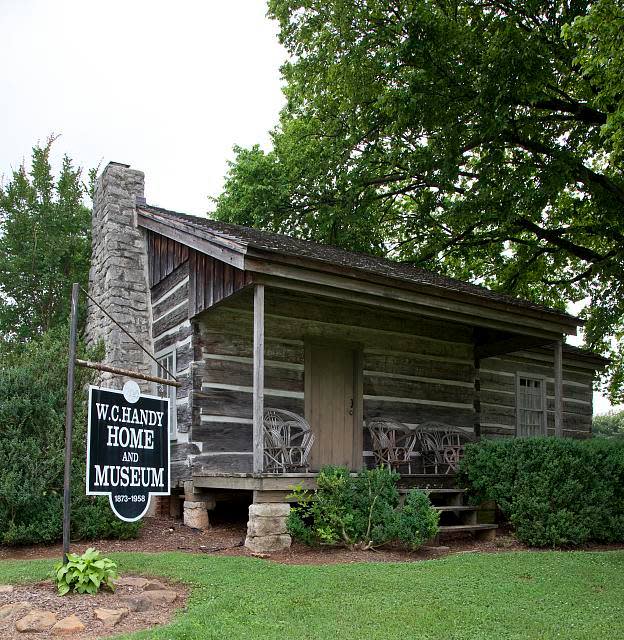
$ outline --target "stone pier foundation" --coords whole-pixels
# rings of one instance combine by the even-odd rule
[[[286,503],[262,503],[250,505],[248,525],[245,546],[255,553],[269,553],[278,551],[291,547],[291,537],[287,532],[287,521],[290,510],[290,505]]]
[[[216,505],[216,501],[213,493],[198,491],[194,486],[192,481],[185,481],[184,486],[183,521],[185,525],[195,529],[209,529],[210,525],[208,511],[214,509]]]

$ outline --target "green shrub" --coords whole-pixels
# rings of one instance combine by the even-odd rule
[[[353,477],[347,468],[327,466],[322,468],[317,478],[317,490],[313,492],[297,487],[291,496],[298,504],[291,509],[287,528],[293,537],[306,544],[342,545],[354,549],[369,549],[393,541],[400,541],[412,548],[416,548],[437,534],[438,513],[432,509],[427,496],[421,492],[413,491],[408,494],[404,507],[400,507],[399,493],[396,486],[399,475],[386,469],[365,470]]]
[[[102,586],[114,592],[115,585],[113,581],[118,579],[117,566],[112,560],[101,556],[100,552],[90,548],[81,555],[71,553],[67,555],[68,562],[64,565],[61,561],[55,565],[53,576],[60,596],[65,595],[71,591],[81,594],[87,593],[94,594],[98,592]]]
[[[467,486],[472,502],[495,500],[504,517],[512,524],[520,541],[535,546],[560,546],[579,545],[589,542],[624,542],[624,441],[602,439],[582,440],[555,438],[518,438],[501,440],[485,440],[467,447],[460,471],[459,480]]]
[[[0,543],[13,545],[57,542],[62,535],[64,451],[64,431],[68,330],[57,329],[22,347],[16,347],[3,355],[0,371]],[[86,421],[86,400],[84,389],[92,376],[91,370],[78,368],[75,392],[72,477],[72,535],[73,539],[120,537],[136,537],[140,524],[121,522],[112,514],[107,497],[89,497],[85,495]]]

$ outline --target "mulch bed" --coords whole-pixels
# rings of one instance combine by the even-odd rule
[[[74,613],[85,626],[85,630],[67,637],[76,637],[87,639],[103,637],[145,629],[168,623],[176,611],[186,605],[187,589],[180,584],[171,584],[159,579],[166,589],[177,592],[177,598],[173,603],[152,605],[147,611],[131,611],[118,623],[113,627],[107,627],[94,616],[94,609],[99,608],[118,610],[128,608],[128,603],[124,598],[140,594],[142,590],[139,586],[118,585],[114,593],[102,591],[95,595],[82,594],[69,594],[62,597],[58,597],[55,585],[50,581],[15,586],[11,593],[0,593],[0,606],[22,602],[27,603],[29,607],[13,613],[7,618],[0,620],[0,637],[4,640],[28,640],[58,638],[50,629],[38,632],[17,632],[15,622],[26,615],[30,609],[53,612],[60,620]]]
[[[180,520],[169,518],[146,518],[138,538],[134,540],[101,540],[73,543],[71,551],[82,554],[91,545],[106,554],[114,552],[158,552],[175,551],[228,556],[250,556],[255,555],[243,546],[247,527],[243,521],[215,520],[211,529],[203,532],[185,527]],[[511,533],[502,528],[494,541],[479,541],[467,536],[460,536],[443,542],[444,547],[437,549],[428,548],[413,552],[391,546],[369,551],[351,551],[339,548],[312,548],[296,543],[288,550],[271,554],[270,561],[289,564],[315,564],[365,562],[411,562],[431,559],[454,554],[474,552],[496,553],[509,551],[530,550],[531,548],[517,541]],[[61,558],[62,545],[36,545],[25,547],[12,547],[0,546],[0,560],[11,559]],[[596,551],[624,549],[624,545],[585,545],[581,550]]]

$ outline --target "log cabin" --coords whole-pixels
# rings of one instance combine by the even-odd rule
[[[471,439],[543,435],[582,438],[591,436],[593,380],[606,361],[602,357],[564,344],[566,336],[574,336],[582,321],[566,313],[393,261],[304,240],[166,210],[145,203],[143,174],[123,164],[109,163],[96,183],[93,214],[93,250],[89,293],[107,313],[89,304],[86,335],[89,345],[104,341],[106,364],[152,373],[168,369],[182,386],[159,389],[171,397],[172,512],[183,502],[185,521],[192,526],[208,527],[208,511],[217,501],[246,492],[251,503],[247,545],[254,550],[271,551],[291,544],[284,525],[288,509],[286,497],[295,482],[314,487],[315,473],[325,464],[344,465],[355,471],[377,462],[368,423],[386,418],[415,431],[425,424],[446,425]],[[304,469],[295,474],[266,469],[264,420],[267,408],[300,416],[313,434]],[[454,506],[460,490],[450,485],[449,474],[422,472],[404,474],[407,485],[453,494]],[[450,529],[481,527],[473,514]],[[122,385],[124,379],[103,374],[99,381],[113,387]],[[111,322],[112,318],[130,332],[144,349],[132,342]],[[152,352],[162,369],[153,363],[144,350]]]

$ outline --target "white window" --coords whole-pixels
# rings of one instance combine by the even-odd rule
[[[546,407],[545,380],[539,377],[527,376],[518,373],[517,380],[517,436],[537,436],[546,434]]]
[[[171,440],[177,439],[177,418],[176,395],[176,387],[162,384],[157,384],[157,395],[161,397],[168,397],[170,401],[169,428],[169,435]],[[158,363],[157,372],[157,376],[167,379],[171,379],[175,373],[175,351],[172,351],[157,358]]]

